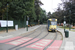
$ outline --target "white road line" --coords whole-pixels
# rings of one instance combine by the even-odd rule
[[[71,42],[67,41],[65,45],[65,46],[64,50],[74,50],[73,42]]]
[[[43,47],[35,45],[31,45],[31,47],[39,48],[43,48]]]
[[[7,35],[9,36],[0,36],[0,39],[10,37],[12,37],[12,35]]]

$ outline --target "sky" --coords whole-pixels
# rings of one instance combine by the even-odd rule
[[[41,1],[44,5],[41,6],[42,9],[46,10],[46,12],[50,12],[49,11],[52,13],[55,11],[59,4],[59,3],[63,3],[62,2],[61,0],[41,0]]]

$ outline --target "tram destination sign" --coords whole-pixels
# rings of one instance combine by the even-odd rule
[[[13,21],[12,21],[0,20],[0,27],[7,27],[8,24],[8,27],[12,27],[13,25]]]
[[[52,21],[55,21],[55,19],[52,19]]]

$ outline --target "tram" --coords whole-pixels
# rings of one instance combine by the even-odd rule
[[[47,24],[48,22],[48,27],[47,25],[48,29],[47,27],[48,31],[56,31],[57,27],[57,19],[48,19]]]

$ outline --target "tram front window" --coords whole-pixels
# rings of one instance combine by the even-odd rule
[[[51,22],[51,25],[57,25],[57,22]]]

